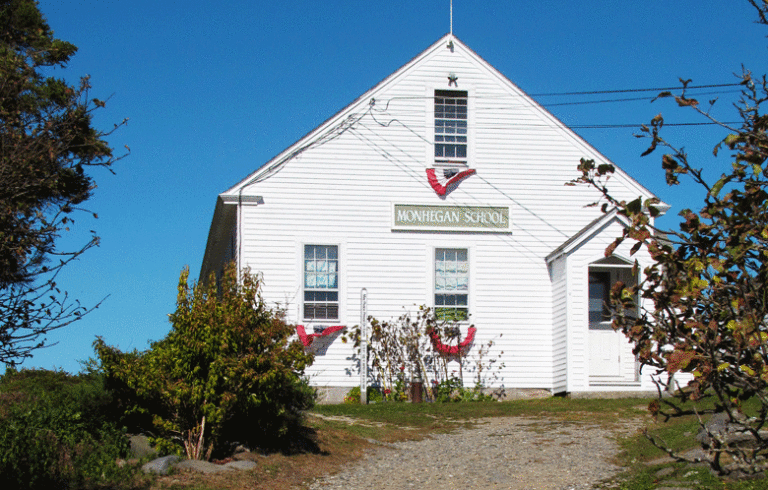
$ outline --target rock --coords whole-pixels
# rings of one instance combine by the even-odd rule
[[[157,455],[157,451],[152,447],[149,441],[149,438],[143,435],[134,435],[129,437],[130,451],[131,457],[134,458],[139,459],[147,457],[153,457]]]
[[[662,478],[670,475],[674,473],[675,472],[675,468],[671,467],[665,467],[667,468],[663,468],[656,472],[655,476],[658,478]]]
[[[207,461],[197,460],[184,460],[176,465],[178,468],[187,469],[206,474],[218,473],[228,471],[233,471],[233,469],[224,465],[218,465]]]
[[[706,466],[708,459],[707,453],[700,448],[694,448],[680,453],[680,456],[688,460],[694,460],[699,459],[703,461]]]
[[[732,423],[727,412],[719,412],[712,415],[708,421],[704,424],[704,428],[700,429],[696,437],[696,441],[707,447],[711,444],[712,436],[719,437],[724,437],[730,434],[743,432],[739,424]],[[742,414],[737,411],[734,415],[739,422],[743,422],[747,418]]]
[[[258,466],[254,461],[241,460],[237,461],[232,461],[224,465],[224,467],[244,471],[253,469]]]
[[[153,460],[147,463],[142,466],[142,470],[146,473],[151,473],[160,474],[164,475],[168,473],[171,467],[181,459],[181,458],[175,455],[171,455],[158,458]]]

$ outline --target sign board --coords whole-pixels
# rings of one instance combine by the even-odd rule
[[[455,231],[507,232],[511,231],[509,206],[472,206],[438,205],[393,204],[393,229],[406,230]]]

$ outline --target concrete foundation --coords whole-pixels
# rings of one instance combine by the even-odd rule
[[[502,401],[523,399],[546,398],[552,396],[550,390],[544,389],[531,389],[515,388],[511,389],[489,388],[484,390],[485,393],[490,394],[495,398]],[[352,387],[317,387],[318,398],[317,404],[334,404],[343,403],[344,398]]]

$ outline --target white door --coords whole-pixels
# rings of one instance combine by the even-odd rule
[[[621,376],[621,354],[620,343],[622,334],[611,329],[607,330],[602,330],[590,329],[589,335],[590,357],[589,368],[590,378],[610,377],[617,378]]]
[[[589,333],[588,337],[589,347],[589,376],[591,380],[620,381],[622,374],[622,353],[626,340],[622,333],[613,330],[608,305],[611,287],[618,280],[620,270],[589,270]]]

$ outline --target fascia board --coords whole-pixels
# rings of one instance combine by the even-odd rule
[[[352,113],[359,109],[362,104],[368,104],[371,98],[375,99],[375,95],[407,74],[410,69],[430,57],[439,49],[444,48],[450,40],[457,41],[451,34],[446,34],[430,46],[380,82],[364,93],[282,152],[264,164],[247,177],[220,195],[227,196],[237,195],[242,192],[243,188],[270,171],[278,164],[287,163],[282,161],[300,149],[325,135],[327,131],[335,127]]]
[[[253,195],[241,195],[223,194],[219,196],[219,200],[225,205],[248,204],[257,204],[259,205],[264,204],[263,196]]]
[[[550,263],[561,256],[566,255],[579,246],[590,236],[595,232],[607,225],[614,220],[621,221],[624,226],[628,226],[629,224],[626,218],[618,214],[616,208],[603,215],[598,217],[583,228],[550,253],[546,258],[546,262]]]

